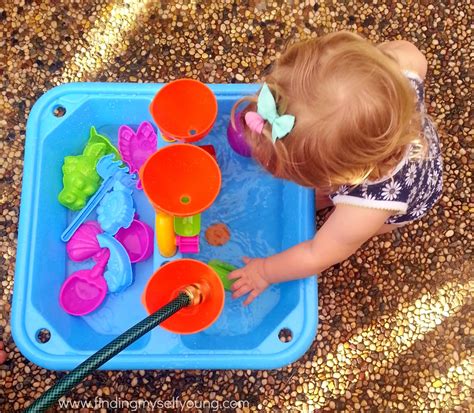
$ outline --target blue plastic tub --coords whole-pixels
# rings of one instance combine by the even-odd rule
[[[135,283],[121,294],[109,294],[101,307],[85,317],[70,316],[60,308],[58,298],[60,287],[67,276],[79,268],[91,267],[91,263],[79,264],[67,260],[65,244],[59,238],[73,215],[56,200],[62,186],[61,168],[64,156],[80,154],[86,144],[91,124],[116,144],[118,127],[124,123],[134,127],[144,120],[153,121],[147,107],[162,84],[83,83],[62,85],[51,90],[41,97],[32,109],[27,126],[26,147],[12,318],[12,331],[17,346],[28,359],[43,367],[60,370],[73,368],[94,352],[147,315],[141,303],[141,295],[148,279],[164,260],[155,250],[154,258],[134,265]],[[314,339],[317,325],[317,286],[313,278],[272,286],[248,307],[243,307],[241,299],[233,300],[227,292],[225,307],[218,321],[204,332],[191,335],[176,335],[158,327],[103,366],[104,369],[227,369],[234,368],[267,369],[279,367],[294,361],[304,354]],[[213,206],[203,214],[203,230],[211,223],[224,222],[231,228],[231,241],[223,247],[211,247],[202,239],[200,254],[193,257],[205,261],[216,258],[240,265],[240,256],[263,256],[277,252],[309,238],[314,234],[314,199],[312,191],[272,178],[250,159],[241,157],[231,150],[226,139],[226,129],[232,104],[239,98],[256,90],[257,85],[210,85],[218,100],[219,112],[216,124],[209,136],[197,144],[213,144],[216,148],[223,177],[222,191]],[[134,199],[141,219],[153,226],[154,212],[143,193],[135,190]],[[293,340],[285,343],[279,340],[279,331],[284,328],[291,329]],[[50,340],[44,344],[38,340],[38,333],[43,329],[50,331]],[[54,117],[53,112],[59,105],[67,109],[64,117]],[[167,144],[160,139],[159,146]]]

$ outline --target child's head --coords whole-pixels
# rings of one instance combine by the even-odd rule
[[[246,138],[252,149],[253,155],[271,174],[294,181],[302,185],[330,189],[343,184],[356,185],[366,179],[377,179],[388,173],[401,159],[409,143],[416,141],[419,131],[419,117],[416,111],[415,96],[408,82],[393,59],[357,35],[347,32],[338,32],[323,37],[294,44],[279,59],[269,75],[265,79],[275,99],[279,113],[295,115],[295,126],[287,136],[273,143],[271,137],[272,127],[267,121],[261,134],[255,132],[245,125]],[[246,110],[256,111],[256,96],[242,99],[251,102]],[[242,100],[236,103],[235,109]]]

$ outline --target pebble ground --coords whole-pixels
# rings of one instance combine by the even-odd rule
[[[319,276],[319,329],[316,339],[304,357],[285,368],[269,371],[107,371],[95,373],[69,394],[76,400],[103,398],[164,400],[176,397],[183,401],[240,399],[250,402],[245,411],[379,411],[468,411],[473,408],[471,388],[473,374],[470,359],[474,343],[472,310],[473,276],[472,243],[472,128],[469,62],[473,52],[471,45],[472,5],[464,1],[361,1],[257,2],[210,2],[134,1],[47,1],[5,0],[0,2],[0,154],[0,271],[0,334],[9,358],[0,368],[0,411],[12,411],[25,407],[63,374],[44,370],[27,361],[15,348],[9,324],[14,273],[26,119],[37,97],[58,83],[74,81],[162,82],[185,76],[208,82],[257,82],[288,42],[341,29],[355,30],[375,42],[404,38],[413,41],[425,54],[429,63],[426,100],[429,113],[439,126],[445,160],[445,186],[443,198],[424,219],[397,232],[370,240],[357,254]]]

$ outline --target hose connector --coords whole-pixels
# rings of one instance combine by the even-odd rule
[[[200,304],[203,300],[203,295],[200,286],[197,284],[192,284],[183,288],[182,292],[183,292],[188,295],[188,296],[190,300],[190,304],[188,305],[192,306]]]

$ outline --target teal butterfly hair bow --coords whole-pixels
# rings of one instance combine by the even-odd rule
[[[264,120],[268,121],[272,127],[272,138],[273,142],[284,137],[290,133],[294,126],[295,120],[295,116],[286,114],[284,115],[279,115],[274,97],[266,83],[264,83],[258,97],[257,104],[257,114]],[[260,130],[263,129],[263,122],[262,120]],[[248,120],[251,120],[251,114]]]

